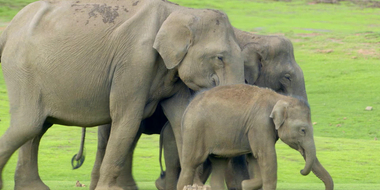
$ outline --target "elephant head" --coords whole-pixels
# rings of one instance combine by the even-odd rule
[[[244,83],[244,66],[240,48],[238,44],[232,27],[226,15],[216,10],[207,10],[185,9],[184,10],[176,11],[170,14],[164,22],[158,32],[153,47],[158,51],[166,65],[167,69],[177,69],[179,78],[190,88],[196,91],[204,88],[208,88],[220,85],[239,83]]]
[[[313,135],[313,129],[311,121],[310,110],[309,105],[303,100],[294,99],[291,101],[287,101],[279,100],[275,105],[271,113],[270,118],[272,118],[279,137],[283,142],[287,144],[292,148],[299,151],[304,158],[306,163],[304,169],[300,171],[302,175],[308,175],[312,171],[323,181],[327,190],[333,190],[333,181],[330,175],[319,162],[316,156],[316,150]]]
[[[289,95],[294,97],[301,98],[307,102],[307,97],[305,87],[304,76],[302,70],[295,60],[293,50],[293,45],[287,38],[280,36],[270,36],[258,35],[242,31],[235,28],[234,30],[243,53],[244,61],[245,79],[248,84],[256,85],[262,87],[267,87],[285,95]]]

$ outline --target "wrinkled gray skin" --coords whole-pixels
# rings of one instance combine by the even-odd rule
[[[287,95],[298,97],[307,101],[303,72],[295,60],[294,55],[293,46],[289,39],[282,36],[258,35],[247,32],[234,28],[234,31],[243,54],[244,62],[245,79],[248,84],[253,84],[258,86],[271,88],[280,93]],[[180,170],[179,165],[179,161],[177,149],[175,145],[171,144],[174,138],[170,124],[168,124],[169,127],[165,128],[161,134],[166,137],[163,138],[165,157],[165,165],[167,170],[156,182],[157,189],[164,189],[168,190],[176,188],[178,174]],[[231,160],[227,169],[226,174],[227,185],[229,189],[241,189],[241,181],[249,178],[248,172],[246,164],[245,156],[240,156]],[[102,156],[105,152],[106,142],[103,137],[108,135],[110,125],[100,126],[98,132],[98,151],[92,175],[93,179],[98,179],[98,171],[102,160]],[[135,187],[135,183],[131,171],[132,162],[127,162],[128,168],[124,174],[125,186]],[[164,126],[156,122],[150,122],[150,124],[144,126],[139,132],[150,134],[158,134],[151,130],[161,128]],[[203,168],[204,171],[198,170],[200,174],[197,182],[205,182],[209,176],[211,169],[208,161]],[[133,151],[128,157],[132,158]],[[156,114],[156,118],[161,114]]]
[[[181,144],[180,127],[180,119],[190,95],[189,89],[198,90],[226,84],[244,83],[244,67],[240,48],[236,41],[235,35],[226,15],[216,10],[201,10],[186,8],[161,0],[127,0],[123,1],[111,0],[106,3],[100,0],[87,1],[43,1],[35,2],[27,6],[18,13],[0,37],[0,52],[2,67],[9,97],[11,121],[8,129],[0,139],[0,172],[12,154],[21,146],[15,177],[15,189],[49,189],[38,176],[37,158],[40,139],[46,130],[54,124],[89,127],[112,123],[112,127],[105,154],[100,169],[100,174],[95,190],[109,190],[124,189],[117,179],[123,169],[142,120],[152,115],[159,103],[171,124],[178,144]]]
[[[181,158],[181,172],[176,190],[182,190],[185,185],[192,185],[196,168],[210,156],[213,165],[217,165],[213,172],[210,183],[212,189],[224,189],[224,172],[229,158],[240,155],[251,154],[248,157],[250,169],[254,173],[254,178],[242,182],[242,190],[252,190],[261,188],[265,190],[275,190],[277,181],[277,162],[275,144],[278,138],[295,150],[299,151],[305,160],[305,166],[301,171],[301,175],[307,175],[313,170],[323,181],[327,190],[333,190],[332,178],[319,162],[316,156],[316,150],[313,138],[313,130],[309,105],[304,101],[292,97],[281,95],[269,89],[243,84],[218,86],[197,95],[191,102],[183,115],[182,124],[183,140]]]

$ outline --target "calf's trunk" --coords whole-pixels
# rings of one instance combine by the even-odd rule
[[[327,171],[321,164],[317,158],[316,159],[312,168],[312,172],[320,179],[324,182],[325,186],[325,190],[332,190],[334,189],[334,185],[333,180],[329,173]]]

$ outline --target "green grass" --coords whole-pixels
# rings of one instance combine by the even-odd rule
[[[232,24],[237,28],[261,34],[275,34],[284,35],[293,41],[296,60],[304,72],[307,92],[312,111],[312,120],[317,123],[314,126],[318,158],[333,177],[336,189],[341,190],[380,190],[380,142],[376,139],[380,137],[380,85],[379,81],[380,77],[380,9],[360,6],[349,1],[344,1],[339,4],[313,4],[309,1],[303,0],[294,0],[290,2],[254,0],[233,0],[229,1],[213,0],[173,0],[181,5],[196,8],[209,8],[220,9],[227,13]],[[70,165],[71,156],[77,152],[80,140],[80,128],[59,126],[51,128],[42,140],[40,149],[39,166],[41,177],[52,189],[72,189],[77,179],[88,186],[96,148],[96,128],[92,128],[86,138],[87,156],[85,164],[79,170],[71,170]],[[296,152],[280,141],[277,145],[278,163],[278,189],[282,190],[311,189],[324,189],[323,184],[312,174],[306,177],[299,174],[304,165],[302,157]],[[154,180],[159,176],[158,153],[158,135],[148,136],[144,135],[139,143],[134,156],[134,175],[141,189],[154,189]],[[22,6],[26,4],[32,0],[24,0],[12,1],[0,0],[0,28],[6,25]],[[8,104],[4,80],[0,74],[0,135],[5,131],[9,123]],[[12,189],[14,169],[17,155],[15,154],[9,162],[4,171],[5,189]],[[373,111],[365,111],[366,106],[373,106]]]

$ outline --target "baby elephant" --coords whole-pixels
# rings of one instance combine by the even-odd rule
[[[316,156],[316,150],[314,142],[309,105],[304,101],[292,97],[281,95],[271,90],[243,84],[216,87],[201,93],[194,98],[185,111],[182,121],[183,138],[182,159],[182,169],[178,183],[177,189],[182,190],[184,186],[193,184],[195,169],[209,157],[213,164],[213,174],[211,178],[211,188],[217,190],[224,189],[224,171],[228,158],[248,153],[250,171],[254,174],[254,178],[242,182],[243,190],[254,189],[272,190],[276,189],[277,179],[277,164],[275,144],[279,138],[292,148],[299,151],[306,161],[305,167],[301,171],[301,175],[308,175],[312,170],[325,184],[326,190],[333,190],[332,178],[319,162]]]

